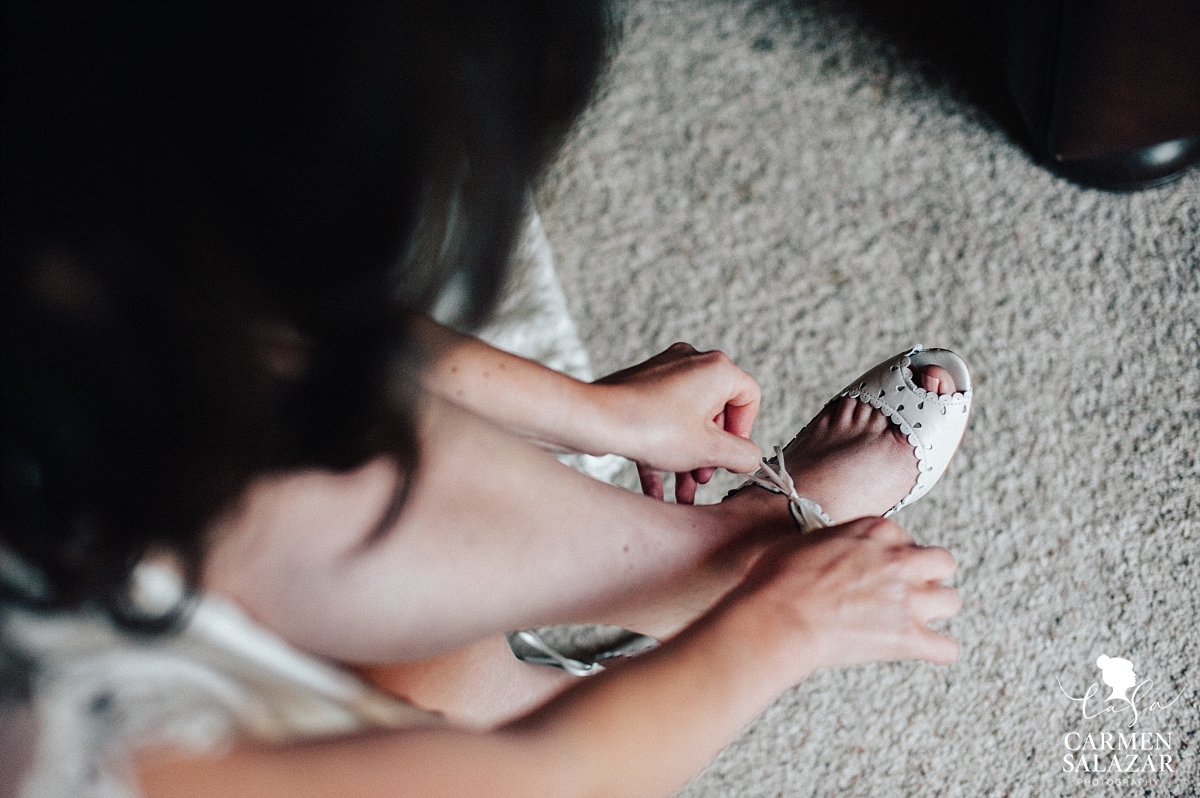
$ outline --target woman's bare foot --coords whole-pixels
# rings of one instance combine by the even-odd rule
[[[918,479],[917,463],[912,446],[896,425],[875,408],[855,398],[844,397],[830,403],[799,434],[785,450],[785,461],[799,495],[816,501],[836,524],[859,517],[882,515],[908,494]],[[914,371],[914,381],[926,390],[941,395],[953,393],[956,387],[950,374],[940,366],[929,365]]]

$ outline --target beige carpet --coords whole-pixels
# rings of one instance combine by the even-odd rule
[[[681,340],[726,351],[763,383],[764,400],[755,438],[763,447],[787,438],[843,384],[877,361],[917,342],[954,348],[968,360],[976,381],[976,411],[959,456],[937,489],[897,518],[921,541],[948,546],[957,556],[964,611],[946,627],[964,646],[960,663],[946,669],[908,662],[821,673],[787,693],[682,793],[686,796],[1197,796],[1200,732],[1200,172],[1162,189],[1122,196],[1081,189],[1039,168],[980,104],[973,84],[934,56],[971,54],[970,40],[944,41],[927,50],[847,0],[844,4],[634,3],[623,14],[624,35],[602,91],[536,196],[571,310],[597,373],[607,373]],[[1076,698],[1098,683],[1087,714],[1116,707],[1095,663],[1100,655],[1129,659],[1136,670],[1136,726],[1129,711],[1085,719]],[[1065,772],[1064,756],[1110,769],[1112,751],[1066,749],[1136,730],[1138,750],[1119,751],[1118,766],[1157,769],[1131,774]],[[1107,786],[1114,776],[1143,783]],[[1158,772],[1165,754],[1175,771]]]

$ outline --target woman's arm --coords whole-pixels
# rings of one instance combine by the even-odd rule
[[[484,734],[451,729],[421,730],[278,748],[242,746],[225,756],[180,760],[165,756],[143,759],[138,773],[145,798],[290,798],[294,796],[342,798],[467,796],[561,798],[580,796],[665,796],[688,779],[770,700],[770,689],[780,690],[779,677],[750,662],[751,645],[738,652],[718,641],[740,634],[728,620],[676,644],[588,680],[531,717],[502,730]]]
[[[721,352],[700,352],[681,342],[648,361],[593,383],[584,383],[531,361],[495,348],[478,339],[462,335],[422,317],[413,319],[413,329],[432,354],[421,380],[428,392],[457,404],[522,437],[558,451],[622,455],[657,470],[682,472],[722,466],[739,473],[757,469],[760,451],[748,438],[761,396],[758,384]]]
[[[928,622],[953,615],[960,605],[956,591],[937,584],[952,575],[955,563],[946,550],[917,547],[901,528],[881,519],[862,519],[802,539],[794,536],[765,555],[747,581],[708,615],[662,648],[586,681],[537,712],[497,732],[479,734],[449,729],[411,731],[280,748],[242,747],[225,756],[182,760],[144,756],[138,773],[147,798],[234,798],[238,796],[498,796],[666,796],[686,782],[781,691],[819,667],[898,659],[921,659],[948,664],[958,656],[956,643],[928,629]]]

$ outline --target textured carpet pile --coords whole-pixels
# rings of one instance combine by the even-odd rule
[[[1079,188],[1042,169],[952,76],[850,4],[638,3],[621,13],[622,37],[600,91],[536,195],[565,293],[596,374],[617,370],[681,340],[727,352],[764,385],[764,399],[754,438],[765,448],[788,439],[836,390],[877,361],[919,342],[958,350],[972,369],[977,401],[966,439],[948,473],[928,497],[896,516],[921,542],[946,546],[957,555],[964,610],[944,627],[964,648],[954,667],[901,663],[819,673],[785,694],[681,794],[685,796],[1182,796],[1200,793],[1200,171],[1164,188],[1124,195]],[[1109,768],[1112,751],[1068,751],[1091,734],[1149,732],[1153,751],[1123,751],[1119,762],[1169,755],[1175,771],[1067,773],[1065,757]],[[1128,712],[1086,718],[1076,698],[1098,683],[1087,714],[1112,706],[1095,660],[1101,655],[1130,659],[1139,680],[1137,724]],[[713,502],[731,482],[726,478],[704,494]]]

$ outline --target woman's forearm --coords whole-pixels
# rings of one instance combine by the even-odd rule
[[[534,361],[497,349],[477,338],[461,334],[423,317],[414,317],[412,324],[417,336],[429,352],[429,359],[421,377],[422,387],[431,394],[455,403],[519,436],[555,451],[601,455],[610,453],[611,447],[606,439],[606,430],[614,428],[604,390],[546,367]]]
[[[454,403],[516,435],[552,450],[594,454],[618,454],[659,470],[681,472],[721,466],[740,473],[755,470],[761,452],[748,439],[762,393],[754,380],[720,351],[699,352],[682,342],[646,361],[592,383],[584,383],[529,360],[498,350],[479,340],[454,332],[425,318],[415,318],[412,327],[429,352],[421,383],[430,394]]]
[[[529,718],[514,725],[518,729],[528,728],[548,748],[561,747],[569,764],[562,795],[663,796],[671,794],[689,780],[784,689],[806,677],[818,663],[794,660],[780,667],[781,640],[761,607],[736,604],[708,615],[663,648],[629,663],[629,679],[620,670],[565,694]]]
[[[384,796],[574,796],[667,796],[693,776],[786,686],[804,677],[815,663],[791,662],[781,668],[772,631],[753,612],[716,612],[665,647],[585,682],[532,715],[498,732],[480,734],[451,729],[418,730],[279,748],[242,747],[223,757],[190,759],[142,758],[139,775],[146,798],[236,798],[240,796],[334,796],[341,798]]]

